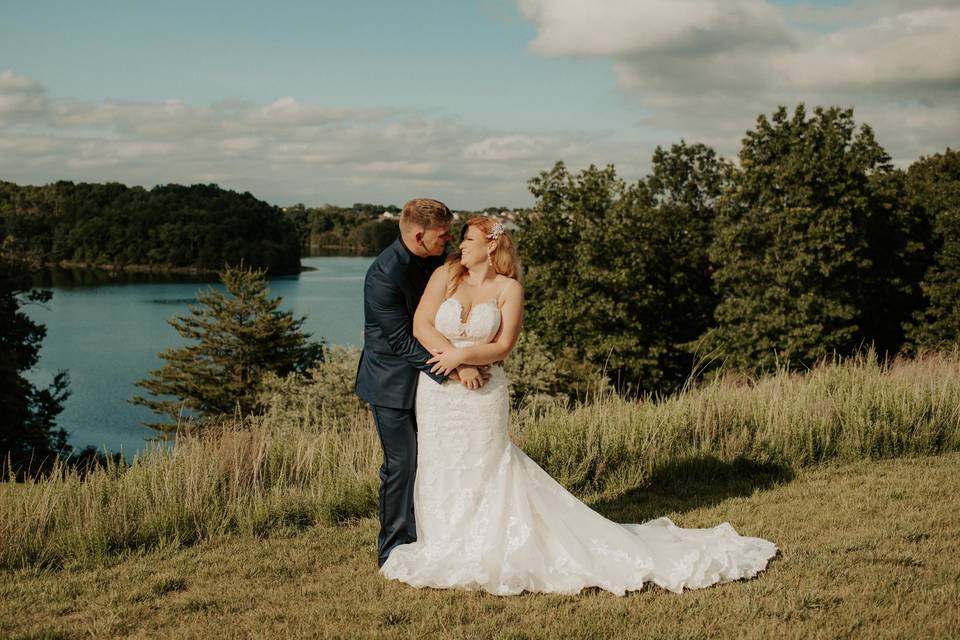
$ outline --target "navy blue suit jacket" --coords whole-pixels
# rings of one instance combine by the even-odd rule
[[[445,262],[443,257],[419,258],[408,249],[399,238],[379,255],[367,271],[364,283],[364,342],[356,378],[356,393],[362,399],[374,405],[400,409],[413,409],[419,371],[424,371],[439,384],[447,378],[430,372],[431,365],[425,363],[432,355],[412,336],[413,315],[433,271]]]

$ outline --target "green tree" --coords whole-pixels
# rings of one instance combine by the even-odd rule
[[[932,236],[928,253],[932,259],[921,286],[926,302],[925,308],[917,311],[907,329],[911,345],[916,348],[937,348],[960,343],[960,152],[948,148],[946,152],[919,159],[907,170],[910,201],[923,211],[932,224]]]
[[[240,411],[244,414],[259,412],[262,408],[257,400],[264,377],[269,371],[283,377],[289,373],[302,373],[323,359],[323,343],[308,342],[309,335],[299,330],[306,318],[294,319],[292,313],[279,311],[280,297],[269,298],[265,270],[244,268],[242,264],[238,267],[228,266],[219,274],[229,296],[211,288],[198,292],[198,306],[190,306],[190,316],[178,316],[168,321],[182,337],[194,342],[180,348],[165,350],[158,355],[167,362],[162,368],[150,372],[151,377],[134,383],[158,398],[132,397],[130,403],[147,406],[155,413],[169,417],[173,422],[144,423],[149,427],[168,433],[175,431],[182,408],[198,412],[201,426],[205,418]],[[163,399],[158,396],[173,396],[175,400]]]
[[[533,209],[519,221],[519,247],[526,272],[525,280],[526,296],[525,325],[556,358],[560,371],[573,372],[579,361],[586,361],[600,369],[609,357],[613,369],[626,367],[626,359],[633,351],[634,326],[630,321],[626,304],[621,300],[630,280],[629,266],[624,256],[622,240],[643,241],[637,217],[623,214],[631,208],[631,194],[612,166],[598,168],[592,165],[575,176],[570,174],[563,162],[558,162],[554,167],[529,181],[530,190],[536,199]]]
[[[65,430],[55,427],[56,416],[62,412],[64,402],[69,395],[69,377],[65,370],[58,371],[48,388],[38,388],[27,380],[23,375],[38,362],[41,343],[46,334],[46,327],[32,321],[20,308],[25,304],[42,304],[53,298],[50,290],[31,290],[29,271],[22,263],[0,256],[0,417],[0,477],[5,477],[11,472],[19,478],[46,469],[56,456],[67,457],[71,451]]]
[[[215,269],[217,265],[245,260],[248,264],[265,267],[273,275],[299,272],[300,244],[296,223],[278,209],[248,194],[224,190],[214,185],[162,185],[149,190],[115,183],[93,184],[62,181],[40,187],[19,186],[0,182],[0,227],[8,238],[10,251],[34,262],[79,261],[120,266],[132,264]]]
[[[651,314],[651,336],[645,339],[658,345],[664,384],[660,387],[675,387],[684,383],[692,372],[699,339],[714,323],[714,311],[718,302],[712,283],[713,266],[709,256],[709,249],[713,241],[717,202],[726,188],[731,166],[705,144],[673,144],[669,152],[657,147],[652,160],[652,171],[645,181],[656,203],[651,269],[644,277],[654,285],[650,289],[662,292]]]
[[[706,252],[711,240],[714,203],[722,188],[724,163],[707,146],[679,144],[667,151],[656,149],[651,176],[630,186],[618,178],[612,165],[602,169],[592,166],[573,177],[561,162],[529,182],[536,201],[533,210],[520,218],[520,248],[527,271],[527,327],[549,351],[557,355],[560,371],[576,380],[584,377],[584,362],[593,374],[603,369],[620,389],[669,390],[682,384],[691,371],[690,345],[709,325],[714,304]]]
[[[367,255],[377,255],[396,240],[399,233],[398,223],[394,220],[370,220],[363,223],[351,230],[348,236],[348,241],[357,251]]]
[[[720,301],[715,312],[717,324],[704,341],[732,367],[766,369],[786,360],[798,367],[835,352],[845,355],[873,341],[881,352],[898,350],[903,313],[891,303],[911,298],[913,285],[907,279],[895,282],[890,275],[909,271],[918,251],[910,239],[918,230],[897,200],[896,173],[869,126],[856,127],[852,109],[816,108],[809,119],[802,104],[790,115],[783,106],[769,119],[761,114],[755,129],[747,132],[740,154],[740,168],[731,172],[731,187],[719,201],[711,259],[715,264],[714,281]]]

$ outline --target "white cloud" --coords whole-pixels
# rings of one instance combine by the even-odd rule
[[[779,45],[790,36],[779,13],[761,0],[609,0],[602,2],[591,0],[519,0],[521,12],[535,22],[539,28],[538,37],[530,44],[534,50],[549,55],[606,55],[621,56],[657,52],[670,52],[677,55],[704,54],[729,48],[731,42],[747,47]]]
[[[804,49],[773,61],[774,66],[781,71],[786,79],[801,87],[842,87],[850,85],[897,92],[910,88],[957,89],[960,82],[960,10],[928,9],[881,18],[865,26],[853,27],[819,37]]]
[[[526,181],[561,158],[574,167],[612,162],[638,178],[650,154],[637,154],[635,143],[574,133],[535,136],[515,131],[490,131],[443,119],[428,119],[410,110],[332,108],[284,96],[264,105],[230,99],[201,107],[174,100],[159,102],[84,102],[53,97],[34,79],[8,71],[0,75],[0,104],[14,105],[5,113],[0,110],[0,178],[24,184],[40,184],[60,179],[97,182],[111,180],[148,186],[172,182],[187,184],[214,181],[226,188],[248,191],[277,204],[369,201],[399,204],[418,195],[437,196],[455,207],[479,207],[493,204],[524,205],[531,201]]]
[[[46,112],[48,105],[43,87],[29,77],[16,74],[9,70],[0,72],[0,123],[35,117]]]
[[[260,123],[276,126],[294,127],[315,126],[325,126],[330,124],[363,116],[362,119],[375,120],[384,115],[377,112],[359,112],[342,109],[325,108],[321,106],[301,102],[290,96],[280,98],[251,114],[250,118],[251,124]]]
[[[30,77],[16,74],[11,70],[0,72],[0,93],[43,93],[43,87]]]
[[[545,147],[549,146],[550,141],[526,135],[509,135],[511,136],[490,137],[469,145],[464,150],[464,157],[478,160],[497,161],[535,158],[542,154]]]
[[[780,103],[791,107],[797,103],[854,106],[858,121],[874,125],[880,141],[901,164],[960,142],[960,8],[955,0],[865,0],[833,7],[810,4],[780,8],[762,0],[612,0],[592,2],[573,0],[518,0],[520,9],[538,28],[530,49],[545,55],[589,55],[610,57],[620,87],[646,112],[645,123],[693,140],[707,142],[728,156],[737,152],[742,135],[761,113],[771,113]]]
[[[175,99],[160,103],[122,102],[106,102],[99,104],[92,104],[64,102],[57,104],[54,122],[61,130],[83,129],[128,136],[177,136],[202,135],[220,127],[215,116],[209,109],[195,109]]]

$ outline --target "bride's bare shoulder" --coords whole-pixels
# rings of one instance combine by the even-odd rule
[[[518,280],[502,275],[498,275],[496,281],[499,286],[498,292],[499,290],[498,298],[500,299],[501,303],[512,297],[523,295],[523,286]]]
[[[436,268],[431,275],[431,280],[442,280],[446,281],[450,275],[450,266],[448,263],[444,263]]]
[[[445,290],[449,282],[450,272],[448,265],[444,264],[436,268],[431,275],[426,288],[428,292],[439,292]]]

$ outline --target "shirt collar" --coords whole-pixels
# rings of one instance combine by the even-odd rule
[[[425,264],[426,260],[412,252],[402,239],[402,235],[399,234],[395,242],[400,246],[400,251],[401,257],[405,258],[404,261],[408,263],[412,261],[421,266]]]
[[[422,268],[426,268],[432,261],[442,265],[446,258],[446,251],[439,256],[421,257],[412,252],[403,241],[402,237],[399,233],[395,243],[400,245],[399,253],[404,262],[408,263],[412,260],[416,264]]]

